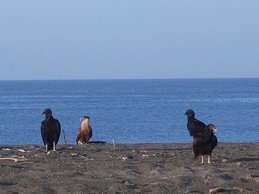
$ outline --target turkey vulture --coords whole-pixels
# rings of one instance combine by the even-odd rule
[[[201,155],[202,165],[204,162],[204,155],[208,155],[208,163],[211,164],[211,157],[213,149],[217,146],[218,141],[217,138],[214,133],[216,132],[216,128],[214,124],[210,124],[206,126],[206,127],[203,135],[199,135],[193,138],[193,146],[194,154],[197,156]]]
[[[215,125],[212,124],[206,125],[202,122],[195,118],[195,112],[191,109],[190,109],[186,111],[185,115],[187,115],[187,128],[189,132],[190,136],[193,136],[193,146],[194,158],[199,158],[197,157],[201,155],[202,159],[202,163],[204,163],[204,155],[208,155],[208,163],[211,163],[211,158],[212,150],[216,147],[218,142],[216,137],[214,133],[216,129]]]

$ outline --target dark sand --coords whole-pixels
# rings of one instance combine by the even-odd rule
[[[115,147],[111,144],[100,144],[92,143],[87,145],[57,145],[57,153],[52,153],[48,155],[44,152],[44,146],[32,146],[28,145],[24,146],[0,146],[0,158],[18,158],[18,161],[4,159],[0,160],[1,168],[0,189],[0,193],[56,193],[60,194],[69,193],[127,193],[131,194],[136,193],[209,193],[209,189],[218,188],[222,189],[223,193],[259,193],[259,143],[220,143],[215,149],[213,155],[213,165],[207,164],[203,165],[193,159],[192,148],[192,144],[142,144],[124,145],[120,144]]]

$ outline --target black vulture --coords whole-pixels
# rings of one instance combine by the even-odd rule
[[[45,121],[44,119],[41,123],[41,131],[42,139],[46,148],[46,152],[50,151],[51,150],[56,151],[56,145],[58,142],[60,136],[61,128],[60,122],[52,116],[52,111],[48,108],[44,110],[42,114],[45,114]]]
[[[188,109],[185,114],[186,116],[187,114],[187,128],[189,132],[190,136],[196,137],[195,136],[203,134],[205,130],[206,126],[204,123],[195,118],[195,113],[192,109]]]

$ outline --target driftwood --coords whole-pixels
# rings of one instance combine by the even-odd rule
[[[197,164],[200,160],[198,159],[191,165],[193,166]]]
[[[257,183],[259,182],[259,175],[251,174],[251,176],[246,178],[254,181]]]
[[[214,189],[210,189],[209,192],[211,194],[215,194],[219,192],[223,192],[225,190],[221,188],[212,188]]]
[[[216,188],[210,189],[209,192],[211,194],[215,194],[221,192],[233,191],[244,192],[247,190],[242,188],[237,187],[225,188],[218,187]]]
[[[28,160],[23,156],[19,157],[20,156],[13,156],[11,157],[6,157],[0,158],[0,160],[11,160],[15,162],[23,162]]]

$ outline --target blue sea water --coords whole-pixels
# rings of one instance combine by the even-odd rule
[[[54,116],[61,122],[62,128],[65,132],[68,143],[74,144],[77,130],[80,124],[80,116],[89,114],[91,125],[93,129],[93,141],[101,141],[121,143],[189,143],[193,141],[189,135],[186,126],[187,120],[184,114],[187,109],[192,108],[196,113],[196,117],[206,123],[214,123],[218,129],[216,134],[220,142],[259,142],[259,79],[167,79],[163,80],[99,80],[43,81],[0,81],[0,144],[42,144],[40,132],[40,123],[44,119],[42,112],[47,107],[51,108]],[[61,134],[60,143],[64,143],[63,133]]]

